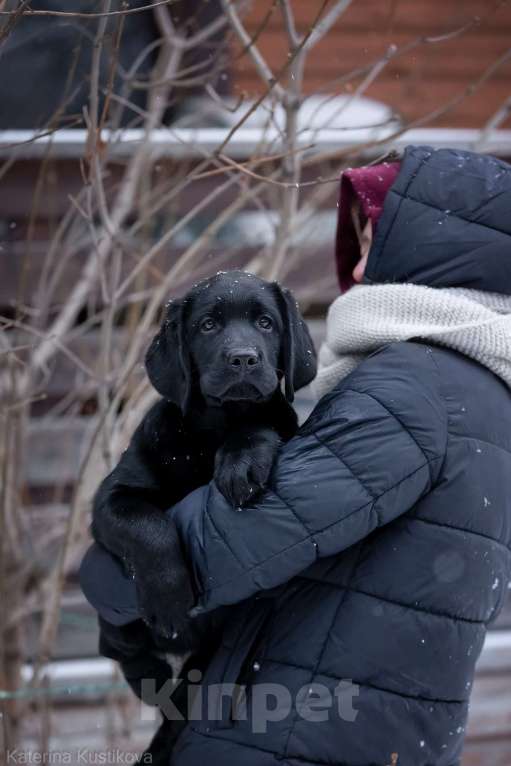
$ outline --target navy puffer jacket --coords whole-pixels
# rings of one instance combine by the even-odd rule
[[[369,357],[320,401],[310,418],[281,452],[270,488],[256,505],[235,514],[213,485],[197,490],[173,509],[195,574],[202,609],[211,610],[221,605],[237,604],[219,650],[205,677],[205,691],[217,684],[239,684],[247,693],[218,701],[211,719],[191,722],[179,740],[172,766],[232,765],[345,766],[455,766],[460,760],[475,662],[482,648],[487,625],[498,613],[506,593],[511,567],[511,395],[507,386],[486,368],[458,353],[415,341],[388,345]],[[437,286],[461,286],[511,293],[511,171],[505,164],[461,152],[409,148],[396,183],[387,198],[366,273],[371,281],[406,281]],[[438,214],[450,210],[441,227]],[[273,698],[265,684],[277,685]]]

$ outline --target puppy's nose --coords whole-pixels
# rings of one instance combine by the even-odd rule
[[[228,353],[227,360],[230,367],[241,372],[249,372],[259,364],[259,357],[255,349],[247,348],[242,349],[235,349]]]

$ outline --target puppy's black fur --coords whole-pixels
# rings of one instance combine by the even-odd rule
[[[94,501],[93,532],[96,541],[124,560],[135,581],[140,608],[147,624],[167,651],[177,653],[199,649],[203,622],[190,616],[195,596],[176,530],[165,511],[191,491],[214,478],[216,485],[235,509],[247,504],[266,485],[279,445],[295,433],[298,421],[290,404],[296,390],[310,382],[316,373],[316,360],[312,341],[291,294],[278,286],[242,272],[221,273],[196,285],[184,299],[169,303],[162,326],[146,354],[146,368],[150,381],[162,397],[143,419],[118,465],[100,486]],[[280,391],[283,378],[285,395]]]

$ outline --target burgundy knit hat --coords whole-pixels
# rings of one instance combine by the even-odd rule
[[[386,162],[382,164],[346,170],[342,174],[340,188],[336,243],[336,261],[338,278],[342,294],[355,284],[352,273],[360,257],[360,248],[356,232],[352,221],[351,210],[354,201],[358,199],[364,225],[367,219],[371,219],[374,233],[378,221],[381,215],[386,194],[396,179],[400,168],[400,162]]]

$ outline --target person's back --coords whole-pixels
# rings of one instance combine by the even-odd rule
[[[401,450],[421,450],[431,475],[432,488],[405,513],[368,536],[341,556],[322,559],[302,576],[316,583],[316,592],[310,591],[310,608],[324,600],[318,582],[342,589],[342,598],[317,670],[317,681],[329,674],[352,680],[360,690],[353,706],[359,713],[355,721],[330,720],[332,738],[322,731],[315,743],[322,742],[320,759],[310,751],[310,763],[390,764],[390,752],[399,753],[399,764],[454,766],[461,753],[475,664],[482,648],[488,623],[498,614],[506,596],[511,565],[511,392],[506,385],[481,365],[456,352],[417,342],[400,342],[389,345],[363,363],[318,405],[315,438],[324,439],[346,461],[368,493],[375,493],[375,473],[384,482],[389,463],[409,463],[386,437],[386,413],[398,419],[411,443],[401,442]],[[347,415],[345,409],[336,413],[336,405],[350,389],[368,397],[363,418],[382,419],[381,440],[372,439],[372,453],[363,441],[365,468],[356,463],[356,453],[331,436],[334,429]],[[429,418],[421,407],[429,407],[435,438],[419,426]],[[422,389],[428,392],[423,403],[409,392]],[[399,486],[406,494],[414,477]],[[445,439],[445,453],[436,448]],[[326,493],[335,491],[333,486],[322,488]],[[398,496],[392,502],[407,503]],[[348,414],[353,424],[353,407]]]
[[[400,166],[347,177],[362,202],[360,230],[370,224],[373,209],[380,216],[371,247],[367,248],[364,284],[350,287],[364,272],[342,249],[356,240],[346,230],[351,212],[341,194],[339,281],[346,291],[330,308],[316,387],[322,398],[296,438],[283,448],[269,492],[253,508],[233,518],[212,488],[189,497],[173,510],[196,573],[203,610],[257,596],[234,610],[231,624],[204,680],[205,689],[232,682],[246,686],[248,720],[239,720],[237,705],[220,707],[220,714],[190,725],[177,743],[173,766],[198,766],[207,756],[218,762],[263,766],[275,763],[348,766],[457,766],[460,760],[476,661],[482,648],[487,627],[503,605],[511,570],[511,218],[511,168],[495,160],[461,152],[409,147]],[[286,692],[270,711],[261,708],[261,691],[267,683]],[[389,172],[392,185],[386,196],[377,187]]]

